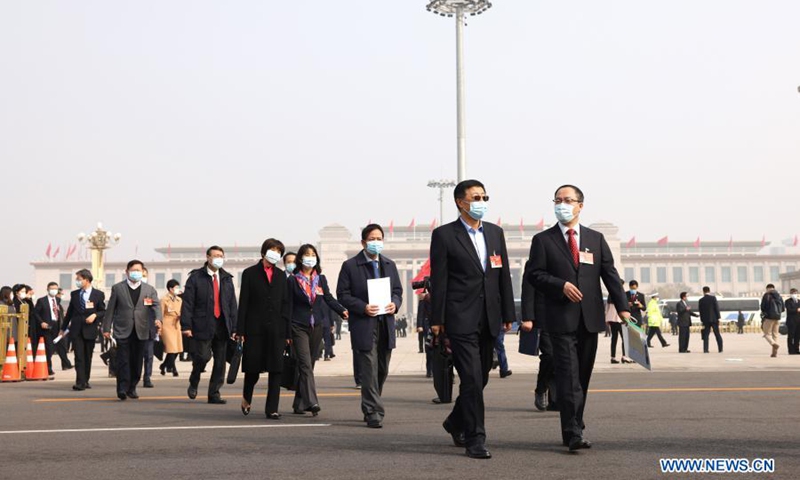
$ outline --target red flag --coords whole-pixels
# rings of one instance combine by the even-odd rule
[[[389,227],[389,233],[393,235],[394,231],[393,218],[390,222]]]
[[[657,245],[662,246],[667,246],[668,244],[668,236],[665,236],[657,241]]]
[[[497,223],[495,223],[499,226],[502,226],[502,221],[501,217],[498,217]]]
[[[51,254],[52,246],[50,242],[46,250],[46,254],[47,258],[51,258]]]
[[[766,240],[765,235],[762,236],[761,247],[763,248],[766,244]]]
[[[430,258],[428,258],[421,268],[417,275],[412,279],[412,283],[421,281],[427,276],[428,278],[431,274]],[[416,293],[421,293],[423,290],[417,290]]]
[[[432,222],[431,221],[430,230],[432,231],[436,228],[437,222],[438,221],[434,218]]]
[[[54,259],[57,258],[60,252],[60,246],[58,246],[52,256]]]
[[[409,226],[409,228],[414,229],[416,226],[415,222],[415,218],[412,218],[412,220]]]
[[[523,219],[521,216],[520,220],[519,227],[520,234],[524,234],[524,226]]]
[[[634,236],[627,242],[626,247],[629,248],[635,248],[636,246],[636,237]]]
[[[536,228],[539,230],[543,230],[544,228],[544,220],[542,217],[539,222],[536,224]]]
[[[700,248],[700,244],[701,244],[699,235],[693,244],[693,247],[696,248]]]
[[[66,253],[65,260],[67,260],[74,254],[77,249],[77,245],[72,245],[67,251]]]

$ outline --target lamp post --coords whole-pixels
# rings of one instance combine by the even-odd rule
[[[437,15],[445,17],[455,17],[456,23],[456,55],[457,111],[457,175],[458,183],[466,179],[466,136],[465,113],[465,91],[463,57],[463,37],[464,17],[468,14],[472,16],[482,14],[493,6],[489,0],[431,0],[427,6],[427,10]]]
[[[98,222],[96,230],[87,235],[81,232],[77,238],[78,242],[82,243],[91,250],[91,271],[94,278],[93,284],[94,288],[102,289],[104,286],[104,251],[119,243],[121,237],[120,233],[113,234],[103,228],[102,223]]]
[[[442,225],[443,223],[443,195],[444,189],[448,188],[452,188],[456,186],[455,182],[451,180],[430,180],[427,185],[428,187],[433,188],[439,188],[439,194],[438,198],[440,205],[440,209],[439,224]]]

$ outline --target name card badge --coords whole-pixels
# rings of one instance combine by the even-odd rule
[[[581,264],[594,265],[594,258],[593,253],[591,253],[587,250],[588,251],[584,251],[580,252],[579,256],[579,260]]]
[[[502,259],[501,256],[497,255],[493,255],[489,257],[490,261],[490,267],[494,269],[503,267]]]
[[[85,308],[88,309],[93,309],[95,308],[94,304],[95,303],[91,301],[87,301],[85,304]]]
[[[143,301],[144,305],[147,306],[152,306],[153,304],[153,300],[150,298],[144,298]]]

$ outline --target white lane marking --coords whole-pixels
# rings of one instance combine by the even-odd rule
[[[191,426],[139,427],[109,428],[66,429],[50,430],[30,430],[0,431],[0,434],[41,434],[64,433],[84,433],[107,432],[144,431],[194,430],[233,429],[277,428],[295,428],[328,427],[332,424],[300,424],[298,425],[225,425]]]

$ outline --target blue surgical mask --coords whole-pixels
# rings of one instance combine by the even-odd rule
[[[75,283],[76,288],[81,289],[83,285],[82,286],[82,281],[78,280],[76,280]]]
[[[573,213],[573,206],[565,203],[563,203],[554,205],[555,215],[558,221],[563,224],[567,224],[571,222],[575,217]]]
[[[317,257],[305,256],[302,259],[302,263],[304,267],[310,268],[314,268],[317,264]]]
[[[637,292],[637,290],[636,289],[632,289],[630,290],[631,294],[635,295]]]
[[[285,265],[285,268],[288,273],[292,273],[294,272],[296,268],[296,264],[294,263],[289,263]]]
[[[217,257],[212,259],[212,264],[215,268],[219,269],[223,267],[224,263],[224,259],[220,257]]]
[[[371,255],[380,255],[383,249],[384,245],[382,241],[370,241],[366,243],[366,251]]]
[[[136,283],[141,282],[143,277],[143,273],[140,271],[132,271],[130,272],[129,273],[129,277],[132,282]]]
[[[476,220],[480,220],[484,217],[487,212],[488,208],[487,202],[483,201],[474,201],[470,203],[470,209],[468,213],[472,218]]]

